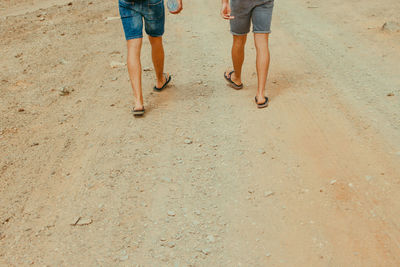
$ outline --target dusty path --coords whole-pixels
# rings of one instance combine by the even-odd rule
[[[256,110],[253,101],[255,90],[254,55],[253,42],[249,39],[245,71],[246,88],[238,92],[227,88],[221,76],[229,61],[230,37],[227,24],[218,17],[219,2],[210,0],[188,1],[182,16],[168,16],[168,30],[166,34],[167,68],[174,75],[173,85],[161,94],[145,91],[148,112],[144,119],[134,119],[129,112],[132,97],[125,67],[110,68],[110,62],[124,62],[126,56],[120,21],[105,19],[117,15],[116,3],[100,1],[74,1],[69,5],[38,7],[46,1],[32,3],[30,11],[10,15],[6,20],[1,10],[0,119],[0,265],[95,266],[399,266],[400,262],[400,167],[400,65],[399,32],[380,31],[384,21],[395,21],[400,8],[396,1],[386,0],[381,4],[368,0],[361,3],[288,0],[276,4],[271,48],[273,55],[268,91],[273,101],[267,110]],[[153,73],[145,71],[144,88],[152,88]],[[146,68],[152,65],[148,54],[143,53],[143,64]],[[89,225],[72,225],[81,216]],[[68,96],[60,96],[60,86],[71,92]],[[18,8],[5,1],[1,7]],[[146,40],[143,51],[147,52],[150,46]]]

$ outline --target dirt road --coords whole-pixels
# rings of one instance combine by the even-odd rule
[[[231,41],[227,23],[218,17],[219,0],[185,1],[184,12],[178,16],[168,15],[166,32],[167,70],[173,74],[173,85],[160,94],[152,93],[153,71],[144,71],[146,114],[144,119],[134,119],[129,111],[132,104],[132,95],[125,67],[120,65],[126,58],[124,39],[115,1],[21,1],[17,3],[1,0],[0,5],[0,196],[0,266],[50,266],[400,266],[400,62],[399,2],[395,0],[334,1],[300,0],[276,1],[271,40],[272,62],[267,91],[272,100],[269,109],[257,110],[253,101],[256,85],[253,41],[249,38],[245,68],[245,90],[235,91],[225,85],[222,72],[230,65],[229,52]],[[148,40],[143,47],[143,67],[151,68]],[[381,28],[385,21],[390,27]]]

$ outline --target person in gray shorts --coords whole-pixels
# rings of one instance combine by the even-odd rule
[[[251,23],[253,26],[254,38],[257,55],[256,64],[258,79],[258,88],[255,100],[258,108],[263,108],[268,106],[269,99],[265,95],[265,90],[270,60],[270,56],[268,42],[271,29],[271,22],[274,3],[274,0],[222,0],[221,16],[225,19],[230,21],[231,32],[233,36],[232,57],[233,67],[225,72],[224,76],[230,86],[238,90],[243,88],[242,77],[242,67],[244,60],[245,51],[244,51],[247,35],[250,31]]]

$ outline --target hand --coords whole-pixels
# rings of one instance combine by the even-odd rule
[[[178,8],[177,10],[172,12],[171,10],[170,13],[173,14],[179,14],[183,9],[183,5],[182,0],[178,0],[177,3],[178,1]]]
[[[224,2],[222,5],[221,13],[221,17],[227,20],[231,20],[234,19],[234,16],[231,16],[231,9],[229,3]]]

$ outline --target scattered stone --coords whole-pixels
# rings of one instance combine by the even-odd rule
[[[119,257],[120,261],[124,261],[128,260],[129,256],[127,255],[123,255],[125,256],[121,256],[120,259]]]
[[[338,181],[336,180],[331,180],[330,183],[332,185],[333,185]]]
[[[154,70],[150,67],[147,67],[143,68],[143,71],[147,72],[150,71]]]
[[[118,77],[114,77],[113,79],[112,77],[112,81],[114,81],[118,80]]]
[[[63,87],[62,87],[59,89],[60,93],[59,92],[60,96],[66,96],[70,94],[70,90],[65,86]]]
[[[169,211],[167,212],[168,216],[174,217],[175,215],[176,217],[176,213],[175,212],[171,210],[172,211]]]
[[[170,183],[172,181],[171,178],[167,177],[163,177],[159,179],[163,182]]]
[[[175,246],[175,243],[173,242],[168,242],[167,245],[167,247],[172,248],[176,247]]]
[[[17,54],[13,57],[17,58],[19,58],[24,54],[22,52]]]
[[[59,63],[63,65],[65,65],[69,62],[64,59],[60,59]]]
[[[351,183],[349,183],[348,186],[352,188],[354,185]]]
[[[199,216],[201,215],[201,212],[199,210],[195,210],[194,213]]]
[[[392,93],[388,93],[387,96],[389,97],[393,97],[394,95],[394,93],[390,92]]]
[[[43,21],[46,19],[44,17],[39,17],[41,18],[38,20]]]
[[[265,255],[266,257],[270,257],[271,255],[268,251]]]
[[[388,21],[384,23],[381,28],[382,31],[395,32],[400,32],[400,23],[399,23],[392,21]]]
[[[201,252],[205,255],[209,255],[211,251],[210,249],[206,248],[204,249],[202,249]]]
[[[119,20],[121,18],[119,17],[107,17],[105,20],[106,22],[115,20]]]
[[[24,112],[26,110],[24,108],[20,108],[19,107],[18,112]]]
[[[265,191],[264,193],[264,197],[269,197],[274,195],[275,193],[272,191]]]
[[[31,146],[33,147],[34,146],[38,146],[40,144],[38,142],[34,142]]]
[[[115,61],[111,61],[113,62],[110,62],[110,67],[112,68],[116,68],[123,67],[127,64]]]
[[[71,6],[74,4],[71,2],[70,2],[66,5]]]
[[[208,235],[207,237],[207,241],[210,243],[214,243],[215,241],[215,237],[212,235]]]
[[[165,237],[161,237],[160,240],[161,241],[163,242],[167,240]]]
[[[185,139],[184,143],[185,141],[185,144],[192,144],[193,143],[192,140],[188,139]]]

